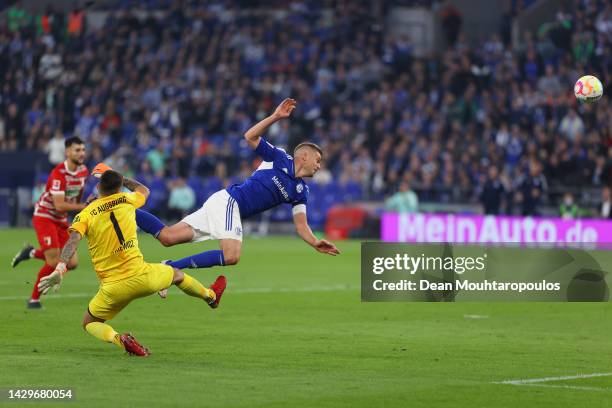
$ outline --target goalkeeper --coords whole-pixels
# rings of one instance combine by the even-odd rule
[[[88,240],[90,256],[100,283],[99,291],[91,300],[83,320],[83,328],[96,338],[116,345],[133,355],[148,356],[150,352],[135,340],[129,333],[119,335],[106,321],[114,317],[133,300],[153,294],[174,284],[187,294],[205,300],[212,309],[218,306],[226,285],[225,276],[219,276],[209,289],[187,274],[168,265],[146,263],[138,246],[136,231],[135,210],[144,204],[149,194],[149,189],[136,181],[123,177],[118,172],[110,170],[103,174],[97,187],[100,197],[82,210],[75,218],[69,230],[70,236],[60,255],[60,260],[53,273],[41,279],[38,288],[45,295],[51,288],[57,290],[66,271],[68,262],[77,249],[79,241],[85,236]],[[130,193],[120,192],[123,185]]]

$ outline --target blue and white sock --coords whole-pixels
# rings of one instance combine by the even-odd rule
[[[166,264],[178,269],[183,269],[206,268],[214,266],[224,266],[224,258],[222,250],[210,250],[174,261],[165,262]]]

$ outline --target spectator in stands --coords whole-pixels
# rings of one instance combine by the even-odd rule
[[[612,196],[610,187],[606,186],[602,188],[601,197],[602,195],[601,202],[599,205],[599,209],[598,213],[599,217],[606,219],[612,219]]]
[[[405,177],[400,184],[398,193],[397,192],[385,201],[385,210],[400,213],[417,213],[419,204],[417,194],[411,190],[410,181],[410,177]]]
[[[574,201],[574,195],[568,192],[563,195],[563,200],[559,208],[559,213],[562,218],[567,219],[573,219],[578,218],[580,214],[580,210],[578,206]]]
[[[29,24],[31,16],[27,10],[23,6],[21,1],[17,1],[13,6],[9,8],[7,13],[8,23],[8,29],[12,32],[17,32],[21,29]]]
[[[84,30],[85,19],[85,15],[84,11],[79,8],[77,8],[70,12],[68,17],[68,21],[67,30],[68,35],[72,37],[79,37],[83,34]]]
[[[25,147],[25,141],[23,125],[23,120],[22,115],[16,103],[10,103],[8,107],[7,114],[5,117],[5,132],[7,139],[9,145],[13,145],[15,150],[17,147],[21,148]]]
[[[98,114],[98,110],[96,105],[90,105],[85,107],[84,106],[84,111],[78,120],[78,121],[74,130],[74,133],[80,137],[85,140],[90,140],[93,134],[99,129],[100,123],[100,119]]]
[[[40,173],[37,177],[36,183],[32,189],[31,195],[32,193],[30,204],[29,202],[28,208],[33,212],[35,205],[43,192],[45,191],[48,178],[48,173]]]
[[[64,161],[65,157],[65,145],[64,136],[60,129],[56,129],[53,138],[47,143],[46,147],[46,151],[48,155],[49,162],[54,166]]]
[[[45,53],[40,60],[39,68],[39,72],[42,78],[50,82],[54,80],[59,78],[63,71],[62,58],[61,54],[59,53],[53,45],[49,45]]]
[[[562,135],[563,135],[571,141],[575,140],[578,135],[584,134],[585,126],[583,120],[579,117],[574,109],[570,109],[566,116],[565,115],[561,121],[559,129]]]
[[[455,7],[448,3],[440,12],[441,22],[442,20],[442,25],[446,38],[447,44],[452,47],[454,46],[456,42],[461,29],[462,23],[462,18],[461,14]]]
[[[545,75],[538,80],[538,89],[541,94],[547,96],[556,97],[562,93],[563,87],[558,77],[555,73],[555,68],[551,65],[547,65],[545,69]]]
[[[518,197],[521,204],[521,213],[525,216],[535,216],[540,215],[540,206],[543,200],[543,195],[547,192],[548,186],[545,176],[542,173],[542,169],[540,163],[533,161],[529,165],[529,170],[527,175],[520,184]]]
[[[187,185],[185,179],[179,178],[170,183],[170,193],[168,203],[169,212],[167,216],[171,219],[182,219],[194,208],[196,201],[195,193],[191,187]]]
[[[150,165],[154,173],[164,172],[165,168],[166,153],[164,146],[161,142],[155,149],[152,149],[147,153],[146,158]]]
[[[506,190],[500,179],[498,169],[496,165],[490,165],[488,171],[488,176],[480,195],[480,201],[483,206],[484,213],[488,215],[500,215],[500,210]]]

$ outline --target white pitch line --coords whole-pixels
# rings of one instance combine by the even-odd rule
[[[96,292],[94,291],[90,293],[75,293],[56,295],[46,295],[42,297],[43,300],[63,298],[74,298],[93,297]],[[21,300],[27,300],[30,298],[26,296],[0,296],[0,301]]]
[[[571,376],[548,377],[531,379],[507,380],[494,383],[498,384],[524,385],[545,382],[557,381],[577,379],[612,376],[612,371],[607,373],[580,374]]]
[[[243,294],[266,293],[289,293],[312,292],[344,291],[359,290],[358,286],[335,285],[331,286],[313,287],[291,288],[254,288],[234,289],[236,290],[229,289],[227,293],[234,294]],[[82,298],[93,297],[97,291],[93,288],[91,293],[75,293],[51,295],[46,296],[44,299],[75,298]],[[23,300],[27,300],[28,296],[0,296],[0,301]]]
[[[612,392],[612,388],[606,387],[607,388],[597,387],[583,386],[561,385],[546,384],[538,383],[529,383],[527,384],[513,384],[516,385],[526,386],[533,387],[554,388],[569,389],[576,390],[591,391],[595,391]]]
[[[522,386],[532,386],[548,388],[555,388],[588,391],[611,392],[612,388],[608,387],[575,386],[574,385],[554,384],[543,384],[546,382],[591,378],[612,376],[612,372],[608,373],[579,374],[570,376],[548,377],[531,379],[507,380],[493,383],[496,384],[500,384]]]

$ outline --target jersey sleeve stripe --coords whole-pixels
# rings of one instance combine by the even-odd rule
[[[228,227],[229,223],[229,211],[231,203],[231,198],[229,198],[226,207],[226,220],[225,225],[226,231],[230,229]]]
[[[230,197],[230,201],[229,199],[230,204],[228,218],[228,231],[231,231],[232,221],[232,216],[233,212],[232,210],[233,206],[233,202],[231,198]]]
[[[233,198],[230,198],[229,219],[229,226],[227,230],[230,231],[232,230],[233,222],[233,209],[235,201]]]

